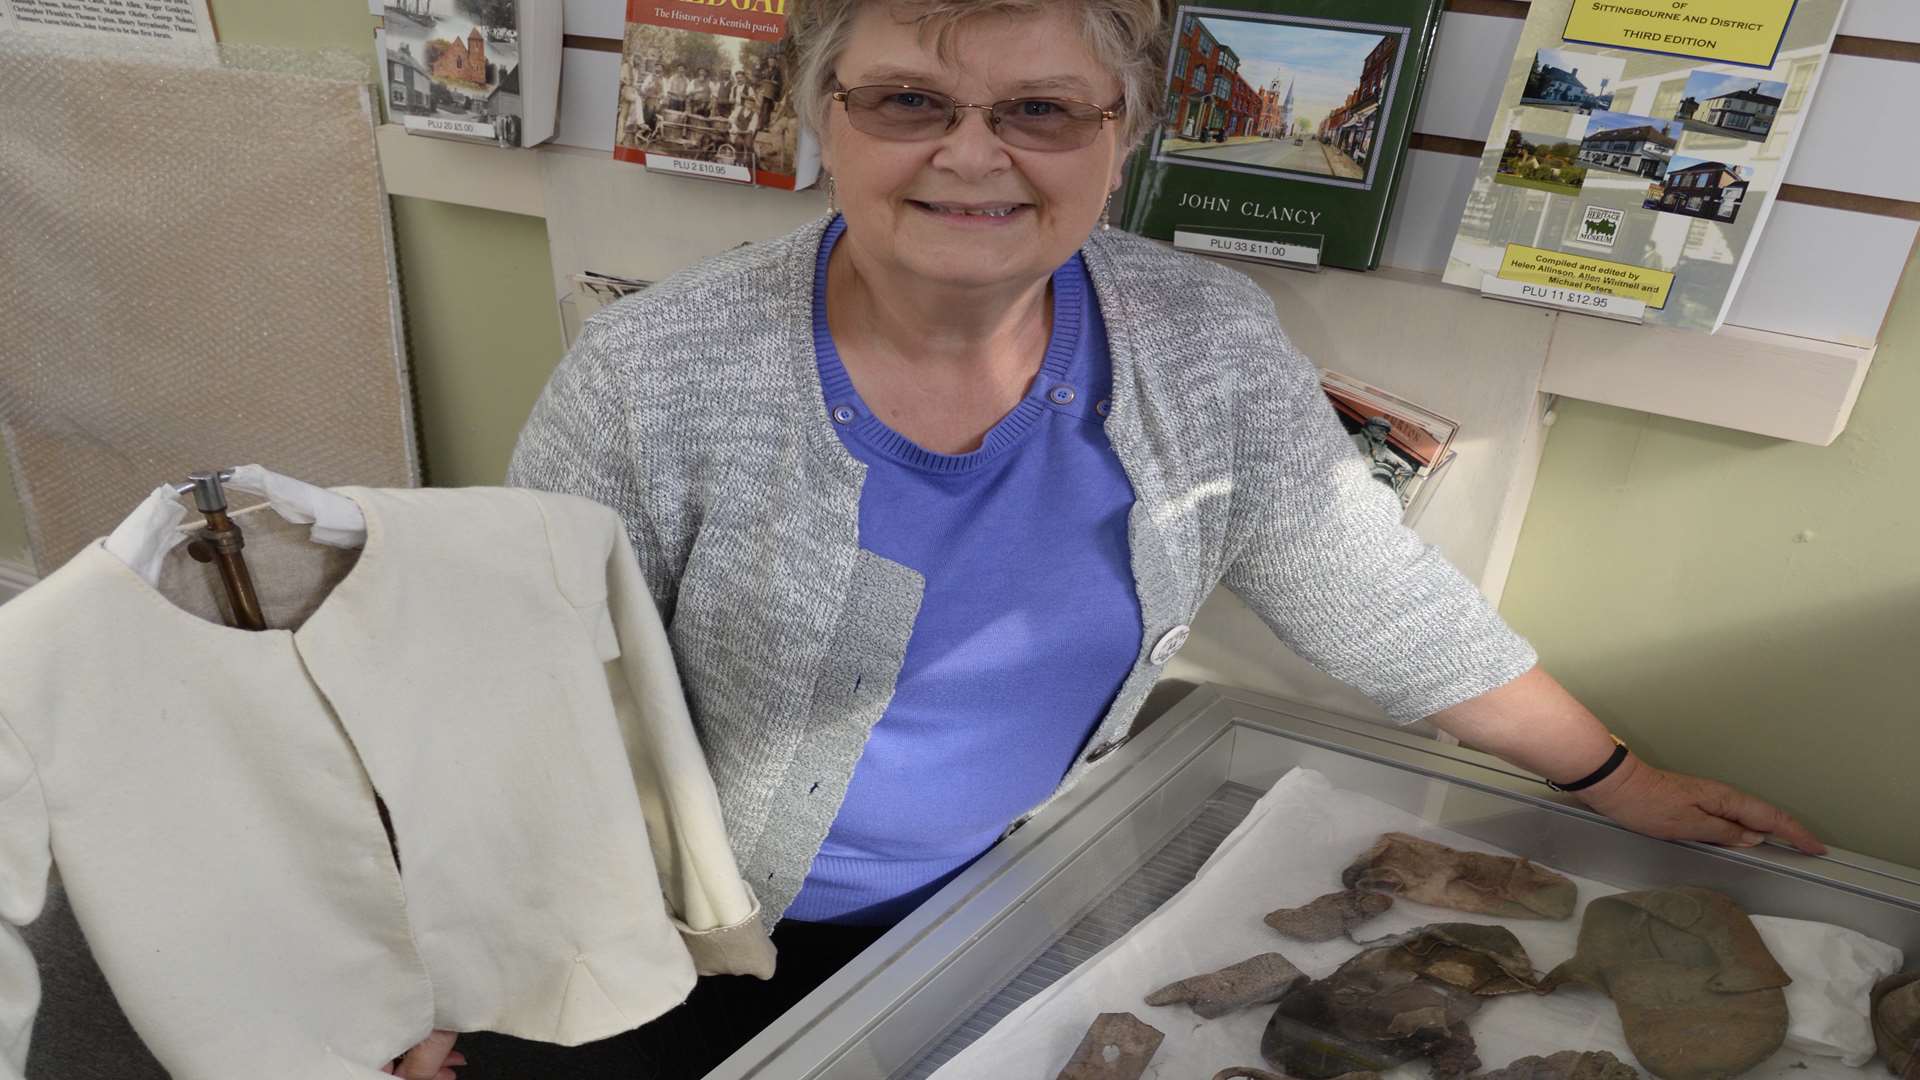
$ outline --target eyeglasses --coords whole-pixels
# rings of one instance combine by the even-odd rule
[[[864,133],[895,141],[925,141],[939,138],[958,124],[961,109],[985,110],[990,129],[1010,146],[1037,151],[1068,151],[1090,146],[1105,123],[1118,119],[1120,105],[1108,110],[1077,100],[1040,97],[1006,99],[989,105],[962,103],[938,92],[902,85],[867,85],[832,92],[832,98],[844,105],[850,125]]]

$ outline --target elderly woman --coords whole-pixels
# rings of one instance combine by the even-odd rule
[[[1222,583],[1240,595],[1290,648],[1365,691],[1403,722],[1420,718],[1571,789],[1597,810],[1652,835],[1751,846],[1770,833],[1812,851],[1818,841],[1780,811],[1718,783],[1664,772],[1623,752],[1603,725],[1555,682],[1466,580],[1400,524],[1396,498],[1374,480],[1321,394],[1314,366],[1291,347],[1265,294],[1239,273],[1104,227],[1129,147],[1153,121],[1166,42],[1160,0],[810,0],[791,17],[800,112],[818,131],[838,211],[785,237],[708,260],[597,317],[553,376],[520,438],[511,482],[588,496],[620,510],[665,618],[742,868],[782,951],[774,982],[709,978],[682,1008],[634,1034],[553,1058],[552,1075],[699,1076],[1036,810],[1109,760],[1205,597]]]

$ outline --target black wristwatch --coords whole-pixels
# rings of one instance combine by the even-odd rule
[[[1564,784],[1556,783],[1550,780],[1546,781],[1548,787],[1554,791],[1571,793],[1581,791],[1598,783],[1610,776],[1627,758],[1629,751],[1625,743],[1616,736],[1610,736],[1615,744],[1614,750],[1603,764],[1594,771],[1581,778]]]

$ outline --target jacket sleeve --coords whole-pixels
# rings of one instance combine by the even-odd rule
[[[508,485],[581,496],[615,510],[623,520],[632,547],[664,617],[670,617],[679,574],[659,542],[647,511],[639,442],[632,429],[633,386],[619,362],[609,315],[591,320],[573,348],[556,367],[520,433],[507,470]]]
[[[0,1080],[19,1080],[24,1077],[30,1042],[41,991],[37,966],[18,928],[36,920],[44,905],[52,862],[48,818],[38,773],[25,747],[0,717],[0,790],[8,793],[0,799],[0,917],[6,925],[0,928]]]
[[[1318,369],[1295,350],[1280,328],[1270,300],[1254,286],[1259,318],[1256,355],[1237,363],[1244,384],[1238,388],[1230,550],[1223,580],[1297,654],[1370,696],[1395,720],[1412,722],[1493,689],[1523,674],[1538,661],[1533,649],[1501,620],[1477,589],[1438,552],[1401,523],[1402,509],[1390,489],[1374,480],[1320,388]]]
[[[624,534],[612,546],[608,568],[608,613],[619,641],[619,657],[610,673],[632,771],[640,794],[657,871],[677,927],[700,974],[745,974],[769,979],[774,970],[774,949],[765,932],[756,895],[741,878],[723,820],[720,801],[691,719],[664,628]]]

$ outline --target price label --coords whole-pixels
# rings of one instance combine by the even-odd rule
[[[1484,296],[1636,323],[1643,323],[1647,305],[1642,301],[1544,284],[1509,280],[1488,276],[1483,280],[1482,291]]]
[[[1321,247],[1316,243],[1302,241],[1274,241],[1250,239],[1176,230],[1174,237],[1175,249],[1317,269],[1321,266]]]
[[[647,170],[676,175],[751,184],[754,180],[751,172],[746,166],[667,156],[652,152],[646,152],[644,165]]]

